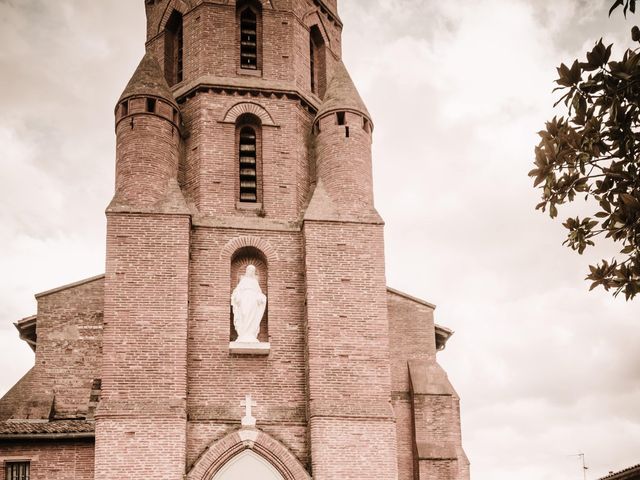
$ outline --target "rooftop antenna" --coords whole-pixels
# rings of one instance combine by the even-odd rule
[[[568,455],[574,457],[572,456],[580,457],[582,463],[583,479],[583,480],[587,480],[587,471],[589,467],[586,466],[585,461],[585,454],[583,453],[578,453],[580,454]]]

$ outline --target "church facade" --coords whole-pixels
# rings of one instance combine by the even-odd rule
[[[386,287],[382,220],[373,206],[371,144],[374,123],[341,60],[341,23],[335,0],[145,0],[147,19],[146,53],[115,106],[116,176],[114,200],[107,206],[106,274],[37,294],[37,314],[16,322],[19,334],[35,350],[35,366],[0,400],[0,480],[111,480],[134,477],[149,480],[336,480],[469,480],[469,464],[461,445],[459,398],[435,358],[453,332],[433,323],[434,305]]]

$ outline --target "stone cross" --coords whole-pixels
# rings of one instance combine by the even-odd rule
[[[254,401],[252,401],[251,395],[246,395],[245,400],[240,402],[240,406],[245,407],[245,416],[241,420],[241,425],[244,427],[255,427],[256,423],[256,418],[252,416],[252,407],[256,407],[257,403]]]

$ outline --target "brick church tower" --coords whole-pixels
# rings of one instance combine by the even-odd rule
[[[384,480],[469,480],[469,465],[461,446],[459,399],[435,358],[453,332],[433,323],[433,305],[385,286],[383,223],[373,204],[371,164],[373,121],[341,60],[341,24],[335,0],[145,0],[147,19],[146,53],[115,106],[116,176],[114,197],[107,209],[106,274],[38,294],[38,314],[15,323],[21,335],[35,350],[36,364],[0,402],[0,457],[5,465],[0,480],[57,479],[234,480],[316,480],[353,479]],[[240,333],[250,316],[243,308],[255,298],[262,304],[252,339]]]

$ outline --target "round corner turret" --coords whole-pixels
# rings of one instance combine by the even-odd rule
[[[180,146],[180,110],[170,90],[157,61],[151,54],[147,53],[142,60],[121,96],[115,109],[116,145],[116,198],[122,203],[129,205],[149,205],[161,199],[171,178],[177,178]]]
[[[340,62],[336,67],[328,87],[322,104],[313,122],[313,134],[315,145],[317,179],[322,181],[329,195],[343,212],[359,213],[373,209],[372,169],[371,164],[371,148],[373,124],[369,113],[343,64]]]

